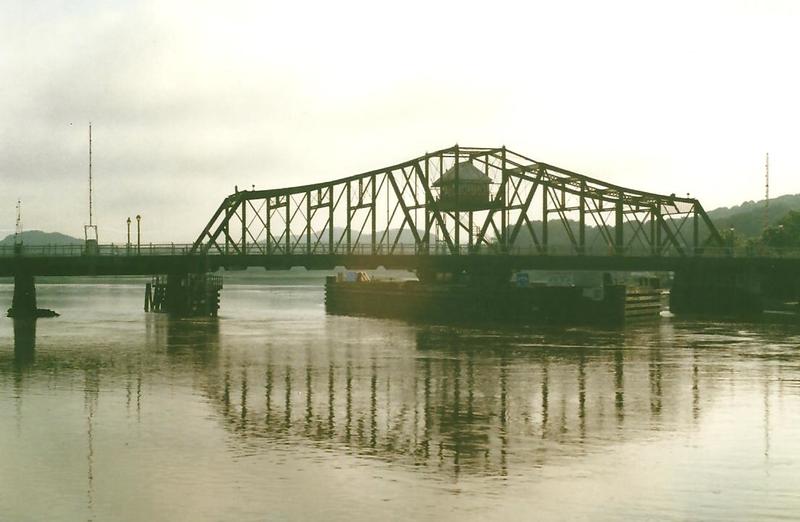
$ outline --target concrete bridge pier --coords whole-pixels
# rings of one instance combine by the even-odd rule
[[[48,309],[37,308],[37,302],[34,276],[30,273],[22,270],[14,275],[14,291],[12,301],[12,305],[7,312],[8,317],[25,319],[30,318],[55,317],[60,315],[53,311]]]
[[[28,273],[21,272],[14,275],[14,289],[12,301],[12,305],[7,314],[10,317],[35,317],[37,313],[37,305],[35,283],[34,276]]]
[[[773,269],[765,272],[763,280],[763,292],[768,305],[768,309],[795,312],[800,318],[800,270],[783,267],[784,268],[773,267]]]
[[[687,315],[713,317],[758,317],[763,311],[762,276],[753,269],[742,268],[704,267],[693,267],[676,270],[674,280],[670,295],[670,310],[677,315]]]
[[[152,282],[146,285],[144,308],[146,312],[161,312],[177,317],[196,317],[205,316],[216,317],[219,309],[222,280],[221,276],[203,273],[172,273],[165,276],[155,276]]]

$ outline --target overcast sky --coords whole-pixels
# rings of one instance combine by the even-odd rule
[[[101,242],[125,242],[125,218],[143,215],[143,242],[186,242],[195,239],[223,197],[238,187],[272,188],[333,179],[399,162],[452,144],[508,147],[530,157],[623,185],[660,193],[691,193],[709,209],[764,197],[764,154],[771,152],[771,194],[800,193],[800,81],[797,55],[800,45],[800,2],[738,1],[436,2],[243,2],[163,1],[123,2],[0,0],[0,236],[13,232],[17,197],[22,198],[24,228],[58,231],[81,237],[87,220],[87,124],[92,120],[96,215]]]

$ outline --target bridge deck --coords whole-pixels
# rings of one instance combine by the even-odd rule
[[[99,255],[80,255],[80,250],[61,249],[54,247],[34,247],[20,255],[9,255],[0,249],[0,277],[8,277],[18,273],[54,276],[116,275],[147,275],[190,272],[211,272],[224,268],[263,267],[267,269],[287,269],[293,267],[305,267],[309,269],[331,269],[342,266],[353,269],[368,269],[382,267],[392,269],[430,269],[439,271],[540,269],[547,270],[577,270],[670,271],[691,267],[717,267],[721,268],[800,271],[800,257],[797,252],[776,254],[747,255],[743,252],[727,250],[706,252],[701,256],[604,255],[594,253],[579,255],[555,252],[549,255],[535,254],[519,251],[503,254],[485,252],[460,255],[444,254],[415,254],[412,246],[397,249],[396,253],[388,254],[360,252],[333,254],[209,255],[189,254],[187,244],[143,248],[138,252],[123,247],[101,246]]]

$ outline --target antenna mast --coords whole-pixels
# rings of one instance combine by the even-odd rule
[[[89,126],[89,148],[88,152],[89,156],[89,224],[90,228],[93,224],[92,193],[92,127],[90,121]]]
[[[766,153],[765,172],[765,197],[764,218],[764,222],[763,227],[765,231],[769,226],[769,153]]]
[[[93,198],[92,175],[92,125],[89,121],[89,139],[88,143],[89,165],[89,224],[84,226],[85,239],[86,243],[86,253],[89,254],[96,253],[98,241],[97,226],[93,221]]]
[[[22,229],[21,210],[21,201],[22,200],[18,199],[16,207],[16,215],[15,238],[15,244],[21,241],[20,237],[23,231]]]
[[[21,207],[21,201],[22,200],[18,199],[16,209],[16,220],[14,242],[14,254],[21,254],[23,242],[22,235],[23,230],[22,230]]]

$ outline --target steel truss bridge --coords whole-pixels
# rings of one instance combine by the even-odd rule
[[[32,275],[99,275],[187,273],[252,266],[279,269],[301,266],[311,269],[352,268],[401,268],[431,272],[472,270],[501,273],[510,269],[672,270],[697,267],[796,272],[800,266],[800,257],[770,253],[735,252],[724,241],[697,199],[657,194],[626,188],[528,158],[504,148],[453,147],[384,168],[328,182],[281,189],[237,191],[225,198],[192,245],[99,245],[92,253],[79,246],[23,246],[22,251],[0,246],[0,277],[24,273]]]
[[[505,148],[481,148],[453,146],[399,164],[329,182],[282,189],[239,191],[225,198],[191,248],[191,254],[238,256],[329,256],[460,255],[483,254],[512,255],[638,256],[695,256],[713,253],[723,246],[723,240],[697,199],[661,195],[621,187],[522,156]],[[486,189],[484,198],[476,200],[469,184],[480,171]],[[443,184],[449,179],[451,187],[446,190]]]

